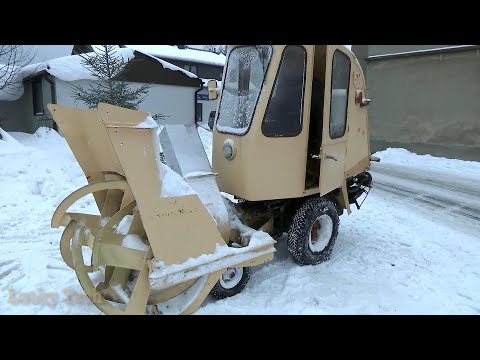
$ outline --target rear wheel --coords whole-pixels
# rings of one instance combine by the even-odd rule
[[[211,291],[211,295],[217,299],[222,299],[233,296],[241,292],[245,287],[250,277],[251,273],[251,267],[239,267],[237,268],[227,268]]]
[[[333,250],[334,244],[338,234],[339,218],[335,204],[329,200],[322,198],[312,198],[305,201],[301,207],[296,212],[288,233],[288,250],[297,264],[302,265],[315,265],[328,260]]]

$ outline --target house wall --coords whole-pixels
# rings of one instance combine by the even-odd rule
[[[412,151],[434,155],[475,160],[480,160],[480,77],[480,55],[478,51],[419,56],[410,58],[382,60],[369,62],[369,76],[368,80],[369,94],[373,100],[369,114],[375,151],[389,146],[406,147]]]
[[[372,152],[392,147],[401,147],[417,153],[469,160],[480,161],[480,87],[480,49],[463,51],[439,53],[396,58],[366,60],[367,72],[367,96],[373,100],[368,110]],[[369,45],[368,55],[444,47],[440,45],[406,46],[390,45]]]
[[[51,85],[46,79],[46,75],[39,75],[42,83],[42,99],[44,115],[36,115],[34,114],[32,85],[33,79],[31,79],[24,81],[24,93],[21,99],[14,102],[17,102],[21,100],[21,109],[17,108],[16,110],[20,121],[18,122],[17,131],[33,133],[40,127],[53,127],[53,120],[47,109],[47,104],[52,103],[52,96]]]
[[[5,131],[13,131],[33,133],[41,126],[45,126],[52,127],[53,123],[47,109],[46,105],[52,102],[52,96],[51,85],[46,79],[46,75],[38,75],[42,83],[42,104],[43,102],[44,115],[35,115],[33,105],[33,96],[32,85],[33,79],[25,80],[24,83],[24,93],[20,98],[14,101],[0,101],[0,115],[2,127]]]
[[[190,124],[195,122],[195,93],[196,89],[192,87],[185,87],[166,85],[153,85],[149,90],[147,98],[140,104],[139,109],[143,111],[149,112],[153,115],[159,113],[168,117],[161,121],[162,124],[172,123],[177,124]],[[70,84],[62,80],[56,79],[56,87],[57,103],[64,106],[86,108],[86,104],[79,102],[75,102],[72,96],[73,91]],[[79,80],[71,83],[73,83],[87,88],[89,84],[93,82],[88,80]],[[140,86],[140,84],[132,83],[131,87]]]
[[[31,107],[31,94],[24,93],[18,100],[12,101],[0,101],[0,125],[5,131],[10,132],[34,132],[32,125],[27,118],[27,112],[30,108],[29,109],[29,104]]]

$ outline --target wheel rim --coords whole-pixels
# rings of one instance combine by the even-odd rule
[[[319,252],[323,251],[328,244],[331,238],[333,231],[333,221],[328,215],[324,214],[317,218],[313,223],[310,230],[309,243],[309,247],[312,252]]]
[[[240,282],[243,276],[243,267],[239,267],[241,268],[227,268],[222,275],[220,279],[220,285],[225,289],[231,289],[238,285]]]

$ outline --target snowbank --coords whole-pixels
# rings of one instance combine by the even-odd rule
[[[480,175],[480,162],[459,160],[457,159],[451,159],[440,157],[436,157],[429,155],[419,155],[402,148],[389,148],[385,150],[377,152],[374,155],[380,158],[382,163],[399,165],[426,170],[431,169],[449,172],[451,171],[460,173],[466,175],[472,175],[476,176]]]
[[[160,162],[159,164],[160,168],[160,174],[162,181],[161,197],[172,197],[197,194],[190,186],[182,177],[170,168],[164,164]]]
[[[1,128],[0,129],[0,154],[7,154],[5,153],[20,151],[23,147],[18,141],[5,131]]]

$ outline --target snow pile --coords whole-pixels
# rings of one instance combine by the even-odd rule
[[[398,165],[426,170],[436,170],[455,173],[458,175],[480,175],[480,162],[451,159],[440,157],[436,157],[429,155],[419,155],[402,148],[389,148],[385,150],[377,152],[373,154],[381,159],[380,164],[389,164]]]
[[[195,194],[195,192],[185,180],[178,174],[164,164],[160,162],[160,175],[162,180],[162,184],[161,197],[171,197],[189,195]]]
[[[271,237],[263,232],[253,230],[252,236],[249,245],[245,247],[231,247],[224,244],[216,244],[216,247],[213,253],[203,254],[197,257],[188,259],[184,262],[179,264],[165,265],[164,261],[158,260],[154,262],[155,267],[151,273],[149,278],[164,280],[165,277],[170,276],[170,280],[178,282],[187,280],[185,276],[192,276],[195,270],[191,270],[201,266],[203,266],[200,270],[210,273],[218,270],[223,267],[214,262],[226,258],[223,262],[228,262],[230,256],[243,254],[244,255],[239,263],[261,254],[260,251],[253,253],[256,255],[248,254],[251,250],[251,248],[269,244],[272,240]],[[188,270],[189,272],[183,273],[184,270]]]
[[[147,118],[142,122],[137,125],[136,128],[155,128],[159,127],[158,124],[151,116],[147,116]]]
[[[158,133],[160,131],[160,127],[157,132],[152,132],[152,139],[154,150],[156,163],[160,178],[162,182],[161,185],[160,197],[171,197],[188,195],[195,194],[195,192],[185,181],[182,177],[162,162],[160,156],[161,150],[162,152],[159,138]]]
[[[140,236],[134,234],[130,234],[130,235],[125,236],[122,241],[122,246],[135,250],[146,251],[149,249],[149,245],[145,244],[142,240]]]
[[[118,284],[112,287],[115,292],[125,304],[128,304],[130,298],[126,291],[122,288],[122,285]]]
[[[7,142],[1,140],[0,149],[0,155],[3,165],[0,170],[0,177],[4,177],[2,181],[2,186],[11,190],[3,196],[15,194],[15,198],[4,199],[5,203],[12,204],[18,201],[31,202],[31,195],[38,195],[42,197],[40,208],[46,208],[50,209],[57,206],[64,197],[69,194],[67,189],[72,191],[86,184],[86,178],[66,142],[56,131],[48,128],[40,127],[35,134],[11,133],[11,137],[7,137]],[[20,176],[25,181],[17,181]],[[52,201],[45,201],[47,197]]]
[[[0,129],[0,156],[3,154],[13,153],[20,152],[22,151],[24,147],[14,138],[1,128]]]
[[[153,58],[162,64],[165,69],[167,69],[175,71],[179,71],[183,73],[191,78],[198,78],[198,76],[193,73],[190,72],[177,66],[160,59],[156,58]]]
[[[131,225],[133,221],[134,216],[132,215],[126,215],[120,222],[116,228],[115,229],[115,233],[125,235],[127,235]]]
[[[224,198],[224,202],[226,206],[229,216],[230,224],[231,228],[239,231],[241,237],[246,237],[250,239],[249,245],[254,246],[270,241],[271,239],[270,235],[262,231],[258,231],[242,223],[238,216],[233,204],[228,199]]]
[[[84,174],[66,142],[55,130],[45,128],[41,128],[34,134],[12,132],[6,136],[2,131],[2,137],[8,141],[0,141],[0,224],[1,231],[0,270],[0,314],[49,314],[53,313],[72,314],[84,313],[93,314],[100,313],[89,301],[78,282],[74,271],[67,267],[60,255],[59,248],[59,241],[64,228],[52,229],[50,224],[53,213],[61,201],[72,192],[87,184]],[[78,201],[70,210],[94,214],[98,212],[93,196],[88,196]],[[49,299],[48,305],[44,300]]]
[[[161,304],[156,305],[156,308],[159,314],[166,315],[175,315],[182,314],[191,304],[197,297],[198,295],[203,289],[208,279],[207,274],[199,279],[191,286],[184,292],[168,300]],[[149,311],[152,312],[152,310]]]
[[[21,144],[17,141],[10,135],[0,127],[0,140],[4,140],[2,141],[7,142],[17,145],[19,145]]]

